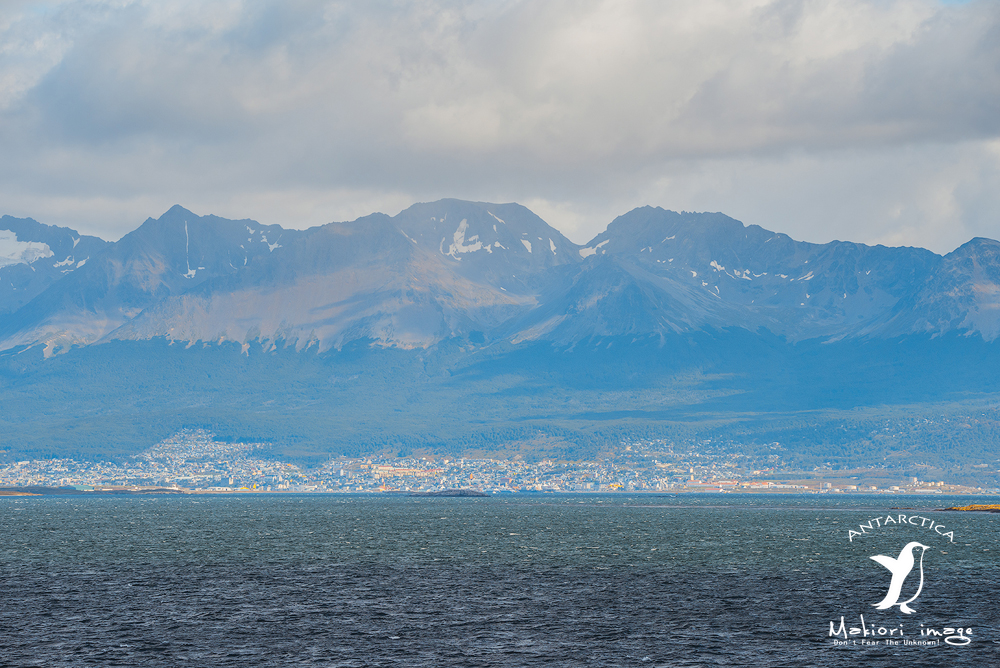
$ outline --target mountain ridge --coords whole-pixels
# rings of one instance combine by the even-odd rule
[[[850,242],[808,243],[715,213],[674,212],[646,205],[619,216],[587,244],[576,245],[524,206],[449,199],[413,205],[395,216],[377,214],[302,230],[195,214],[177,204],[113,243],[105,242],[69,273],[37,281],[31,299],[0,298],[0,350],[42,343],[48,354],[115,339],[164,338],[188,342],[280,340],[298,347],[338,348],[353,340],[370,339],[379,345],[425,348],[448,338],[474,336],[488,342],[544,340],[566,346],[595,336],[662,335],[713,327],[740,327],[752,332],[762,328],[792,341],[957,333],[995,340],[1000,334],[1000,242],[977,237],[945,256],[920,248],[872,246]],[[4,217],[19,244],[31,225]],[[0,271],[34,271],[37,260],[0,267]],[[33,221],[36,237],[49,227]]]

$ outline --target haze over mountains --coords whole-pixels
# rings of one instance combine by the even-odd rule
[[[0,220],[0,457],[122,457],[142,450],[181,427],[204,427],[226,437],[272,442],[278,456],[313,460],[335,454],[436,451],[579,458],[596,456],[628,438],[662,437],[679,444],[720,443],[736,452],[779,453],[788,465],[846,467],[879,462],[922,476],[945,469],[970,480],[996,475],[1000,428],[1000,257],[996,240],[974,239],[944,257],[920,248],[872,247],[849,242],[809,244],[714,213],[678,213],[645,206],[621,216],[590,242],[579,247],[523,206],[444,200],[410,207],[394,217],[378,214],[304,230],[198,215],[176,206],[113,243],[22,218]]]
[[[0,218],[0,350],[44,343],[47,354],[116,339],[251,343],[256,340],[329,350],[360,339],[403,348],[424,348],[456,336],[476,343],[550,341],[565,347],[600,337],[655,337],[710,328],[763,329],[790,341],[956,334],[993,341],[1000,333],[1000,243],[976,238],[944,257],[923,249],[874,247],[848,242],[809,244],[713,213],[678,213],[644,206],[619,217],[591,242],[579,247],[521,205],[443,201],[413,206],[394,217],[378,214],[301,231],[195,214],[177,206],[112,244],[26,219]]]

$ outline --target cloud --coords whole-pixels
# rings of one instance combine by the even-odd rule
[[[942,143],[884,150],[856,148],[818,154],[803,151],[767,158],[744,157],[701,162],[695,172],[679,164],[645,192],[643,197],[678,202],[678,208],[690,210],[720,209],[742,220],[787,233],[796,238],[822,243],[837,239],[896,245],[918,245],[946,253],[975,236],[996,236],[1000,229],[1000,201],[995,194],[1000,178],[1000,140],[986,142]]]
[[[347,218],[369,206],[392,213],[407,202],[447,196],[533,203],[579,241],[597,232],[627,206],[644,204],[717,210],[809,239],[855,235],[858,240],[927,245],[941,251],[961,241],[953,230],[988,232],[998,210],[996,141],[1000,124],[1000,6],[989,0],[949,6],[929,0],[582,1],[378,2],[78,0],[4,4],[0,15],[0,208],[117,236],[176,202],[195,209],[298,226]]]

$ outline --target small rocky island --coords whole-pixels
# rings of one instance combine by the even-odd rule
[[[477,490],[467,489],[450,489],[446,490],[433,492],[412,492],[407,496],[414,497],[487,497],[490,495]]]
[[[945,511],[959,511],[982,512],[1000,513],[1000,504],[974,504],[966,506],[944,508]]]

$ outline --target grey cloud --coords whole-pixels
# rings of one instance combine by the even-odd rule
[[[264,215],[243,209],[251,200],[273,216],[296,201],[286,225],[323,222],[364,205],[448,196],[540,202],[582,235],[606,224],[609,207],[650,203],[678,209],[693,201],[710,210],[731,207],[757,215],[767,202],[779,210],[789,178],[820,201],[841,199],[853,186],[844,178],[844,155],[852,155],[863,173],[872,165],[936,159],[943,145],[962,145],[962,173],[994,173],[996,153],[966,147],[1000,136],[1000,4],[985,1],[947,7],[928,1],[782,0],[771,2],[603,2],[591,1],[354,3],[283,1],[201,3],[161,0],[154,2],[91,2],[21,3],[0,9],[0,38],[12,46],[0,55],[0,139],[6,156],[0,199],[25,208],[11,213],[42,216],[54,195],[66,203],[55,210],[67,216],[75,197],[83,210],[97,212],[105,200],[112,219],[154,202],[215,206],[219,215]],[[971,225],[996,210],[989,195],[977,194],[959,215]],[[754,178],[756,193],[716,182],[738,166],[771,179]],[[880,198],[859,193],[856,216],[873,221],[886,214]],[[885,180],[890,191],[918,197],[924,176]],[[795,170],[801,153],[829,168],[812,170],[814,183]],[[914,242],[944,243],[936,233],[913,231]],[[930,220],[942,210],[925,203],[919,218]]]

